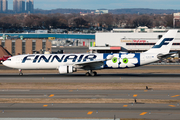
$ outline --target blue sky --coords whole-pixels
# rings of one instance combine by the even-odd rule
[[[54,9],[59,8],[70,8],[87,9],[99,9],[103,8],[108,9],[113,9],[130,8],[145,8],[162,9],[176,9],[180,10],[180,0],[34,0],[35,6],[35,8],[38,8],[46,10]],[[9,9],[12,9],[13,4],[13,0],[8,0],[9,5]]]

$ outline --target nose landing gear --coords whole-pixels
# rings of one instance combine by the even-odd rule
[[[19,70],[19,75],[22,76],[23,76],[22,70],[20,68]]]

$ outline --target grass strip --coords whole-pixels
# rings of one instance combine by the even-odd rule
[[[88,104],[93,103],[122,103],[129,104],[134,103],[134,99],[103,99],[105,98],[101,99],[73,99],[75,98],[71,99],[65,99],[59,98],[61,99],[53,98],[0,98],[0,103],[84,103]],[[137,102],[139,103],[156,104],[173,104],[180,103],[180,100],[169,100],[153,99],[138,99]]]
[[[153,89],[154,90],[180,90],[180,83],[144,83],[124,83],[118,82],[120,83],[0,83],[0,89],[2,90],[21,89],[26,90],[33,89],[50,90],[55,90],[53,89],[60,90],[78,90],[76,89],[83,90],[145,90],[145,87],[148,86],[148,87]]]

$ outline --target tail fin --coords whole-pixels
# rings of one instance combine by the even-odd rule
[[[155,53],[164,54],[168,54],[170,50],[176,35],[178,31],[179,30],[170,30],[164,35],[163,36],[150,50],[146,51],[146,53]]]
[[[3,55],[12,56],[5,48],[0,45],[0,57],[1,57],[5,56]]]

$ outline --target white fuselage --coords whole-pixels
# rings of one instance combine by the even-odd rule
[[[139,66],[146,64],[148,64],[154,62],[158,60],[157,55],[158,54],[153,54],[147,53],[149,54],[141,53],[120,53],[116,54],[50,54],[46,55],[42,54],[20,55],[9,58],[8,60],[3,63],[5,65],[12,68],[21,69],[58,69],[59,66],[71,65],[73,66],[77,64],[77,63],[81,63],[91,61],[105,59],[110,55],[113,55],[115,59],[104,61],[104,64],[100,66],[96,66],[100,69],[104,69],[115,68],[115,69],[120,68],[127,68]]]

